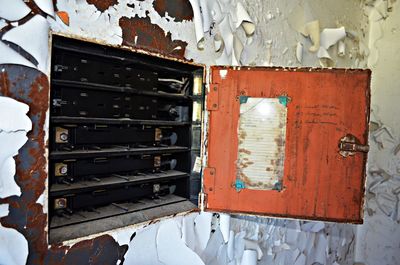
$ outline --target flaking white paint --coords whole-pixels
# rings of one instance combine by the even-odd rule
[[[0,96],[0,177],[0,198],[4,198],[15,195],[19,196],[21,193],[19,186],[15,182],[14,178],[15,172],[15,162],[13,157],[17,155],[20,148],[24,145],[28,138],[26,136],[27,132],[31,130],[32,126],[30,119],[26,115],[29,109],[28,105],[22,103],[10,98]]]
[[[18,154],[18,150],[24,145],[27,140],[26,133],[32,129],[31,121],[26,115],[29,109],[27,105],[10,98],[0,96],[0,198],[4,198],[15,195],[18,196],[22,193],[14,178],[16,171],[14,157]],[[0,263],[5,264],[16,265],[25,264],[28,254],[28,244],[24,236],[14,229],[3,227],[0,222]],[[8,204],[2,204],[0,208],[0,217],[8,215]]]
[[[385,1],[377,0],[369,2],[366,12],[369,17],[370,26],[369,39],[369,48],[371,52],[368,63],[373,72],[371,83],[372,101],[370,144],[370,152],[369,152],[365,218],[363,226],[358,226],[356,245],[356,261],[368,265],[387,265],[400,264],[400,207],[399,203],[400,181],[400,157],[398,151],[400,140],[400,124],[397,114],[400,110],[399,106],[400,92],[399,88],[400,78],[400,23],[400,1]],[[393,5],[390,10],[389,3]]]
[[[15,27],[8,31],[3,35],[2,40],[8,41],[17,45],[34,57],[37,62],[37,69],[46,74],[48,70],[47,66],[49,49],[48,48],[48,37],[49,27],[46,19],[39,15],[36,15],[28,21],[21,25],[22,26]]]
[[[15,0],[11,1],[7,0],[0,0],[0,17],[10,21],[16,21],[21,19],[28,15],[31,10],[22,0]]]
[[[24,236],[14,229],[3,227],[0,223],[0,263],[10,265],[21,265],[26,264],[28,253],[28,244]]]
[[[245,248],[245,238],[259,243],[264,254],[259,264],[310,264],[317,262],[324,264],[351,264],[353,260],[354,231],[352,225],[343,225],[260,218],[231,219],[231,225],[228,240],[215,240],[216,234],[211,232],[211,218],[195,214],[172,219],[182,231],[182,242],[200,256],[210,243],[210,237],[214,238],[213,242],[221,242],[217,253],[222,257],[225,252],[228,259],[219,259],[216,264],[240,264]],[[304,1],[266,1],[248,0],[243,2],[243,6],[249,13],[256,27],[254,36],[246,40],[245,31],[240,29],[236,35],[244,44],[240,62],[249,65],[272,65],[291,66],[295,59],[296,43],[301,42],[305,48],[302,66],[318,66],[317,55],[307,52],[313,43],[287,23],[291,16],[303,16],[304,20],[299,27],[304,27],[305,23],[318,19],[322,28],[345,26],[347,33],[344,43],[349,51],[348,55],[338,58],[335,52],[331,54],[336,66],[349,67],[365,67],[369,50],[364,38],[367,29],[362,25],[367,25],[361,11],[363,2],[342,0],[322,3],[316,0]],[[48,17],[53,30],[101,40],[111,44],[120,44],[122,32],[118,23],[120,17],[145,17],[147,13],[153,23],[161,27],[166,33],[170,32],[173,40],[177,39],[188,42],[185,57],[201,63],[230,62],[226,49],[214,50],[214,36],[219,32],[211,30],[204,38],[204,50],[198,51],[193,21],[175,22],[173,18],[158,14],[153,7],[153,1],[120,0],[118,4],[101,13],[93,6],[83,1],[67,0],[56,3],[58,10],[67,11],[70,17],[70,26]],[[385,106],[380,113],[384,124],[391,124],[397,136],[400,130],[392,112],[397,110],[395,82],[391,82],[389,87],[387,81],[398,72],[398,59],[392,57],[393,66],[388,69],[377,53],[384,51],[384,58],[390,57],[396,47],[390,46],[398,42],[398,28],[394,22],[384,23],[383,31],[375,31],[373,27],[381,28],[384,19],[379,17],[374,10],[374,16],[370,16],[372,34],[369,47],[372,51],[370,58],[370,64],[377,67],[379,74],[373,81],[375,87],[386,88],[388,93],[374,93],[376,103]],[[398,237],[398,226],[387,214],[377,213],[363,226],[358,242],[362,242],[358,258],[369,261],[368,265],[382,264],[377,262],[386,258],[396,260],[396,247],[390,250],[393,255],[387,255],[387,246],[391,247]],[[144,254],[141,248],[149,247],[149,253],[157,253],[156,234],[150,232],[159,228],[160,223],[144,228],[131,227],[118,230],[118,234],[112,234],[120,244],[130,244],[130,249],[126,256],[126,264],[135,264],[133,252]],[[392,157],[390,146],[388,150],[372,151],[377,157]],[[9,60],[1,53],[2,63],[22,63],[20,58],[16,56]],[[134,231],[143,236],[143,240],[133,240],[127,243]],[[143,256],[143,264],[156,264],[151,262],[154,256]],[[28,49],[34,48],[25,45],[30,53],[38,60],[40,53]],[[224,10],[217,20],[221,21],[230,13]],[[378,1],[380,13],[388,7]],[[0,250],[12,255],[13,251],[7,251],[2,243]],[[20,238],[9,231],[3,235]],[[16,10],[12,10],[9,14],[14,16]],[[396,3],[392,10],[399,10]],[[388,238],[388,244],[380,244]],[[371,166],[375,164],[375,160],[370,160]],[[381,222],[387,228],[382,230]],[[227,5],[232,4],[227,1],[222,1]],[[40,29],[35,27],[30,33]],[[382,235],[382,239],[378,240],[378,235]],[[367,243],[375,240],[378,243]],[[128,8],[127,4],[135,4]],[[381,42],[377,42],[382,38],[386,38]],[[147,241],[149,245],[141,245]],[[392,103],[386,105],[387,100]],[[379,194],[385,194],[384,190]]]

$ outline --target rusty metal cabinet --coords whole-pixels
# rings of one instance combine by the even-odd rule
[[[205,66],[144,53],[66,38],[62,36],[53,36],[50,123],[49,166],[49,186],[50,240],[56,242],[116,228],[114,219],[123,220],[119,227],[195,209],[198,195],[199,208],[210,211],[358,223],[362,223],[365,170],[368,149],[369,95],[370,70],[364,70],[252,67],[232,67],[212,66],[209,73],[209,84],[204,84]],[[83,224],[91,229],[81,229]]]
[[[211,67],[211,81],[207,98],[208,121],[207,162],[203,177],[202,207],[207,210],[284,217],[356,223],[362,223],[365,169],[367,159],[370,94],[369,86],[371,74],[369,70],[256,68],[239,68]]]

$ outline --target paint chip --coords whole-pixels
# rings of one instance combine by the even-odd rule
[[[66,25],[69,26],[70,22],[69,16],[67,12],[63,11],[58,11],[57,14],[58,18]]]
[[[54,10],[53,1],[51,0],[34,0],[34,1],[39,8],[44,12],[51,16],[54,16]]]
[[[31,130],[32,126],[30,119],[26,115],[29,109],[27,105],[10,98],[0,96],[0,158],[0,198],[4,198],[15,195],[20,196],[21,192],[20,188],[16,183],[14,177],[16,171],[15,166],[14,156],[18,154],[18,150],[24,145],[27,140],[26,133]]]
[[[0,64],[13,64],[22,65],[33,68],[37,67],[18,53],[2,42],[0,40]]]
[[[14,229],[3,227],[0,223],[0,255],[2,264],[13,265],[17,265],[26,264],[28,253],[28,245],[27,241],[24,236]]]
[[[36,15],[27,22],[22,25],[17,27],[10,30],[4,34],[2,39],[13,43],[19,46],[34,57],[38,63],[38,69],[44,73],[47,74],[48,48],[48,31],[49,27],[46,19],[39,15]]]
[[[16,21],[21,19],[28,15],[31,10],[22,0],[0,0],[0,17],[10,21]]]
[[[1,218],[8,215],[9,213],[9,204],[0,204],[0,218]]]
[[[205,265],[198,255],[186,246],[184,242],[181,238],[181,232],[177,225],[176,221],[172,220],[168,220],[162,223],[161,223],[157,232],[156,241],[158,258],[161,263],[165,265],[189,264],[194,265]]]
[[[224,69],[222,70],[219,71],[219,72],[221,79],[225,79],[228,73],[228,70]]]

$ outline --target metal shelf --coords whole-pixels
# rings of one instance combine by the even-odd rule
[[[78,88],[84,88],[94,90],[110,91],[115,92],[119,92],[129,94],[145,95],[155,97],[179,100],[192,100],[192,97],[190,96],[183,95],[164,92],[157,92],[142,90],[135,88],[130,87],[114,86],[110,85],[93,83],[86,82],[72,81],[68,80],[52,79],[52,85],[60,86],[64,86]]]
[[[128,125],[132,124],[132,125],[136,124],[141,125],[149,125],[170,126],[184,126],[191,125],[191,122],[168,121],[160,120],[144,120],[125,118],[116,119],[110,118],[86,118],[82,117],[60,116],[51,116],[51,122],[55,124],[69,124],[73,123],[86,124],[117,124]]]
[[[60,159],[75,159],[80,158],[103,157],[133,155],[155,154],[162,153],[177,153],[190,151],[190,148],[186,147],[176,146],[170,146],[168,147],[157,147],[135,148],[123,147],[107,148],[99,150],[84,150],[62,151],[53,151],[49,153],[49,158],[53,160]]]
[[[122,174],[112,174],[108,177],[99,178],[98,177],[99,181],[90,180],[80,181],[73,183],[69,184],[55,184],[51,185],[50,190],[50,196],[61,196],[67,194],[73,193],[77,193],[89,191],[94,189],[115,187],[129,184],[130,185],[160,181],[170,180],[183,178],[187,178],[189,175],[184,172],[173,170],[169,170],[161,172],[150,174],[126,175]]]
[[[174,195],[170,194],[156,199],[143,199],[139,201],[134,203],[130,202],[124,203],[115,203],[102,207],[98,207],[91,211],[78,211],[70,215],[58,216],[57,215],[53,217],[50,224],[50,228],[54,228],[76,224],[100,219],[134,212],[157,207],[174,203],[185,201],[188,199]]]

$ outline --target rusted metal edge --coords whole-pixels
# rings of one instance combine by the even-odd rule
[[[367,88],[365,89],[366,93],[365,97],[367,102],[366,103],[366,123],[365,125],[367,129],[364,134],[365,144],[369,146],[369,127],[370,122],[371,94],[371,81],[372,73],[369,69],[368,73],[368,77]],[[364,154],[364,158],[363,162],[365,166],[364,165],[363,171],[361,177],[362,178],[360,190],[362,195],[360,206],[360,219],[363,220],[364,216],[364,212],[366,204],[365,194],[366,190],[366,184],[367,164],[369,152]]]
[[[218,65],[215,65],[211,66],[211,71],[227,69],[230,70],[238,71],[240,70],[249,71],[255,70],[255,71],[259,70],[272,71],[282,71],[287,72],[285,71],[294,72],[328,72],[330,73],[335,72],[344,73],[342,72],[357,73],[363,73],[367,72],[367,73],[371,74],[371,69],[367,68],[362,69],[348,68],[333,68],[311,67],[293,67],[271,66],[228,66]]]
[[[203,68],[203,80],[205,80],[206,76],[206,65],[192,62],[190,61],[172,57],[144,49],[140,49],[124,45],[118,45],[110,44],[102,40],[92,38],[88,38],[80,36],[74,34],[51,31],[50,32],[49,34],[50,38],[50,43],[53,35],[70,38],[74,39],[88,42],[96,44],[100,44],[108,47],[121,49],[141,54],[153,56],[159,58],[177,62],[189,65]]]
[[[252,212],[240,211],[236,211],[232,210],[228,211],[226,209],[210,208],[206,208],[205,212],[213,212],[226,213],[231,215],[248,216],[255,217],[276,218],[288,220],[295,220],[300,221],[298,220],[307,221],[314,221],[333,222],[337,223],[358,224],[363,224],[363,218],[357,219],[359,220],[348,219],[342,220],[344,219],[328,218],[324,217],[324,218],[313,217],[309,217],[300,215],[291,215],[262,213]]]

